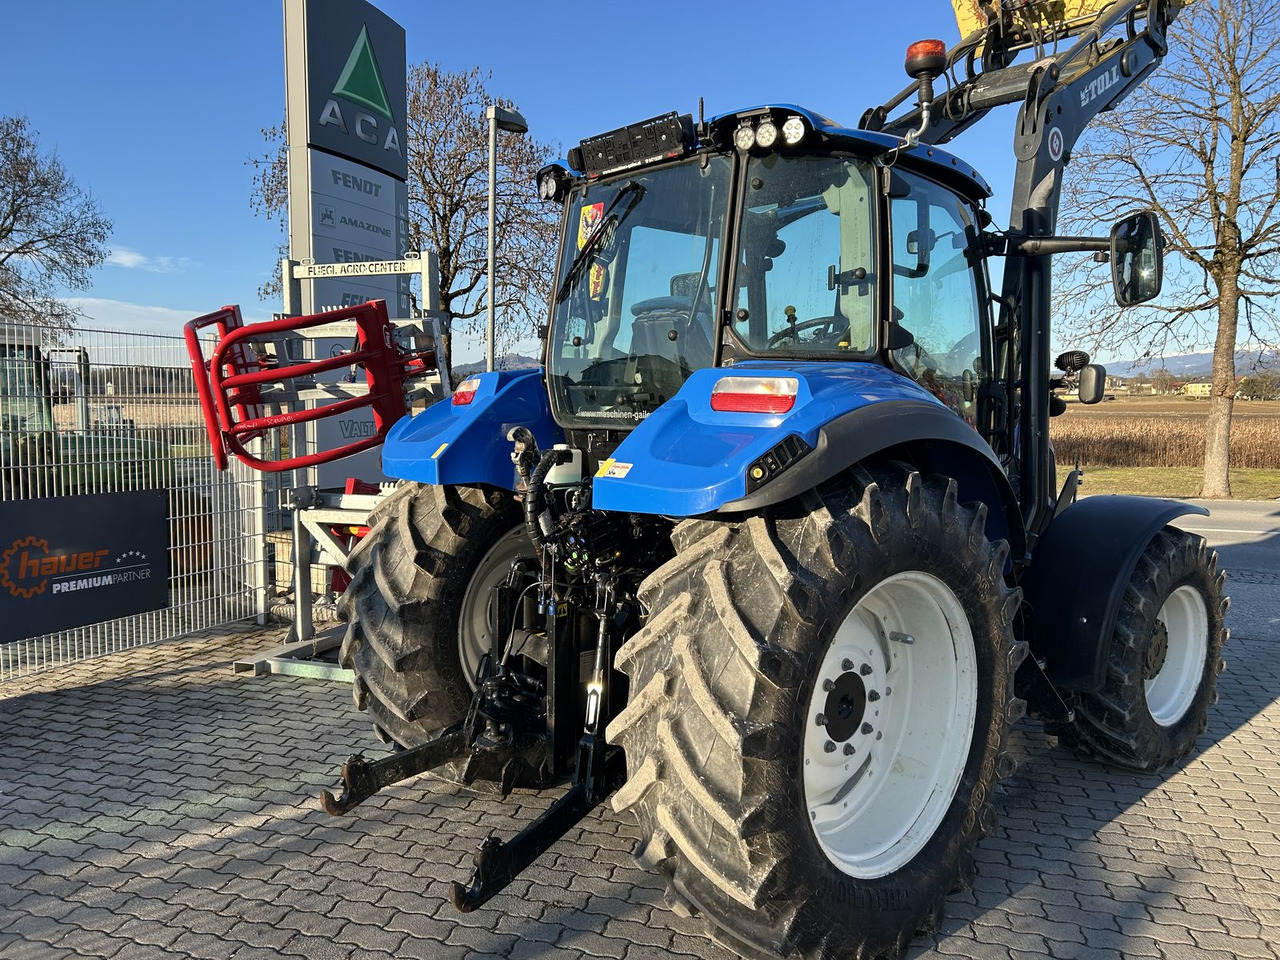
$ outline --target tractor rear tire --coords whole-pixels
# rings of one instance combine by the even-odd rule
[[[1200,537],[1168,526],[1147,545],[1127,586],[1109,646],[1104,686],[1097,694],[1077,694],[1073,699],[1075,721],[1055,728],[1062,741],[1083,753],[1132,770],[1155,771],[1176,763],[1191,752],[1198,736],[1206,730],[1208,709],[1217,702],[1216,680],[1225,664],[1220,655],[1227,633],[1223,624],[1229,601],[1222,595],[1226,574],[1217,570],[1217,555]]]
[[[678,555],[643,582],[640,593],[649,620],[618,652],[617,667],[630,676],[631,701],[608,727],[608,738],[625,747],[629,779],[614,797],[614,809],[634,811],[644,839],[637,857],[665,877],[673,906],[708,919],[713,936],[742,955],[861,959],[899,956],[916,932],[937,927],[946,895],[973,879],[972,846],[994,828],[993,794],[1013,766],[1005,738],[1026,705],[1014,696],[1013,675],[1028,650],[1011,632],[1021,594],[1004,583],[1008,545],[987,540],[985,505],[958,503],[955,482],[892,465],[850,471],[799,499],[736,522],[684,521],[673,534]]]
[[[488,488],[410,484],[399,487],[371,516],[371,530],[348,555],[347,570],[352,579],[339,604],[340,614],[349,622],[339,656],[343,666],[354,670],[353,699],[357,708],[370,712],[379,738],[407,748],[421,744],[464,716],[472,697],[475,670],[481,652],[489,647],[490,589],[504,580],[512,558],[532,553],[517,503],[509,492]]]

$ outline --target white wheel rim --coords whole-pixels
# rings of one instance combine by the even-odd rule
[[[496,588],[501,584],[509,572],[512,562],[519,557],[532,555],[532,546],[522,524],[505,534],[483,557],[463,596],[459,621],[458,639],[459,657],[469,685],[474,691],[476,674],[483,656],[491,650],[493,632],[496,627]]]
[[[1177,588],[1167,599],[1157,614],[1154,630],[1156,634],[1149,643],[1154,643],[1161,629],[1167,632],[1167,647],[1154,672],[1144,682],[1147,706],[1156,723],[1166,727],[1174,725],[1186,714],[1196,697],[1205,670],[1208,644],[1208,613],[1203,597],[1197,589],[1188,584]],[[1153,665],[1149,662],[1145,667],[1150,674]]]
[[[889,577],[866,595],[838,629],[823,660],[805,718],[803,783],[808,816],[815,836],[829,860],[847,875],[871,880],[901,869],[928,844],[952,804],[970,752],[976,716],[977,686],[976,656],[972,631],[959,600],[946,584],[928,573],[913,571]],[[856,719],[859,682],[865,694],[862,718],[851,735],[844,737],[851,719]],[[835,723],[825,715],[830,708],[840,717]]]

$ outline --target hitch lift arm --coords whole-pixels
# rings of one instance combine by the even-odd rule
[[[550,808],[505,844],[492,834],[484,840],[475,855],[472,878],[467,886],[455,881],[451,888],[451,902],[461,912],[472,912],[498,893],[626,780],[622,749],[605,744],[602,734],[585,734],[580,742],[573,784]]]
[[[321,791],[320,802],[325,812],[335,816],[344,814],[385,787],[461,758],[469,752],[470,745],[466,730],[459,727],[421,745],[372,762],[366,761],[361,754],[352,755],[342,766],[343,791],[338,798],[327,790]]]

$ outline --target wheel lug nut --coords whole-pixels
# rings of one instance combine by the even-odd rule
[[[830,679],[825,679],[822,684],[822,689],[826,692],[830,692],[834,689],[835,685],[834,681]]]
[[[872,733],[873,729],[870,723],[864,722],[861,727],[861,731],[864,735],[868,735]]]
[[[859,672],[862,676],[866,676],[872,673],[872,668],[870,664],[864,663],[860,668]]]
[[[854,666],[853,662],[849,659],[842,659],[841,666],[842,671],[847,672],[852,670]]]
[[[846,743],[843,748],[843,752],[845,756],[851,756],[855,753],[855,749],[852,744]]]
[[[829,740],[824,743],[824,751],[827,753],[831,753],[835,752],[836,748],[836,744]]]
[[[880,700],[880,695],[878,691],[872,690],[867,694],[868,701],[873,702]]]
[[[825,726],[827,723],[827,719],[824,713],[819,713],[815,718],[815,724],[819,726]]]

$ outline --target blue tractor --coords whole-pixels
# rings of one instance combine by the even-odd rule
[[[1061,173],[1085,124],[1133,90],[1159,63],[1176,6],[1164,0],[1119,0],[1085,23],[1029,19],[1027,3],[983,4],[991,23],[953,48],[928,40],[907,51],[911,86],[850,129],[800,106],[769,104],[705,119],[670,114],[585,140],[537,178],[542,198],[563,208],[561,251],[539,370],[483,372],[460,383],[450,399],[394,424],[384,445],[384,470],[404,481],[382,503],[350,560],[341,661],[355,670],[354,698],[396,753],[346,763],[342,796],[324,795],[328,810],[341,814],[382,787],[431,768],[502,790],[570,784],[543,815],[512,839],[484,842],[471,881],[452,890],[459,910],[476,909],[606,799],[641,824],[639,858],[663,876],[676,909],[704,917],[713,935],[743,954],[827,958],[897,956],[914,934],[937,923],[946,896],[973,875],[972,848],[993,829],[993,795],[1013,769],[1008,732],[1029,708],[1071,745],[1121,768],[1160,769],[1190,752],[1214,700],[1227,601],[1213,551],[1169,522],[1197,506],[1137,497],[1076,498],[1078,470],[1057,478],[1048,427],[1072,388],[1086,404],[1102,399],[1105,373],[1078,350],[1050,357],[1051,256],[1093,250],[1110,262],[1121,307],[1149,300],[1160,289],[1161,231],[1149,212],[1126,217],[1106,239],[1054,235]],[[939,146],[1000,104],[1021,103],[1014,144],[1018,163],[1010,228],[993,230],[984,178]],[[987,265],[1002,257],[1002,290],[993,289]]]

